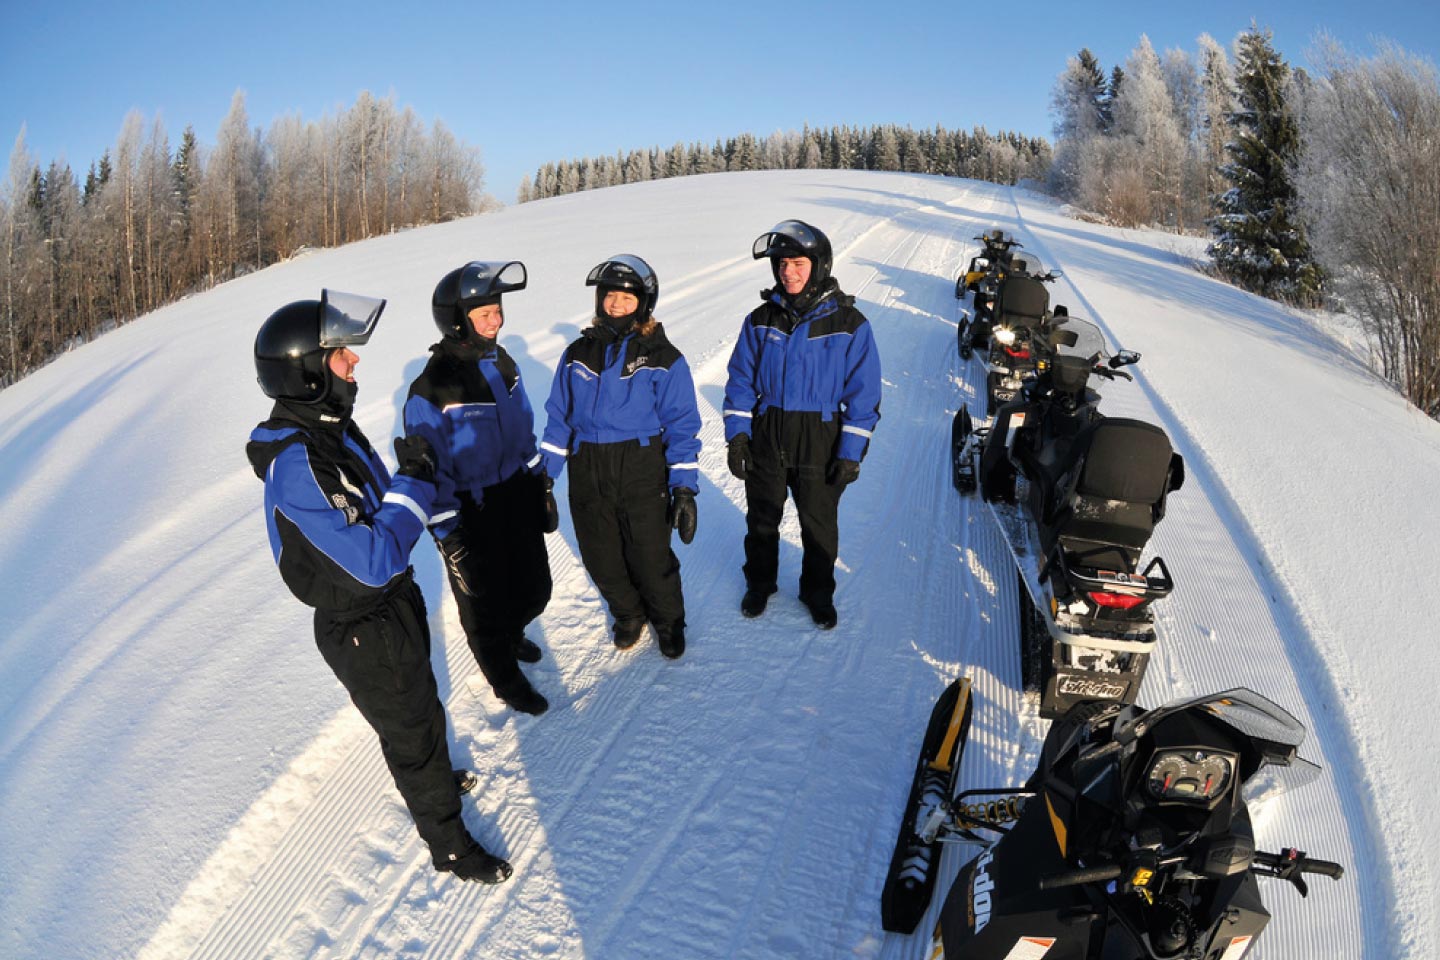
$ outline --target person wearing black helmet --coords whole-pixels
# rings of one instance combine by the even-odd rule
[[[838,504],[845,487],[856,480],[879,414],[881,387],[879,358],[870,324],[831,276],[832,254],[829,239],[818,229],[800,220],[785,220],[759,237],[751,249],[754,259],[769,257],[776,286],[760,293],[764,302],[746,318],[730,359],[723,407],[729,470],[746,484],[745,590],[740,609],[747,618],[761,615],[777,588],[779,528],[788,489],[799,515],[803,552],[798,594],[818,626],[828,630],[836,625],[834,566],[838,555]]]
[[[518,661],[539,662],[543,651],[523,634],[526,626],[543,612],[551,597],[552,581],[544,534],[551,531],[553,500],[545,488],[535,441],[533,412],[516,363],[495,340],[504,321],[501,294],[526,288],[526,267],[518,261],[473,262],[445,273],[432,293],[432,314],[443,338],[431,347],[431,357],[410,388],[404,411],[406,433],[428,439],[436,454],[437,497],[430,529],[442,553],[467,640],[483,673],[497,697],[516,710],[537,716],[549,705],[519,669]]]
[[[675,660],[685,651],[685,614],[678,560],[670,545],[671,529],[678,530],[682,543],[690,543],[696,530],[700,417],[690,369],[653,315],[658,296],[658,279],[646,261],[629,254],[614,256],[593,268],[585,283],[596,288],[594,322],[561,356],[546,409],[548,419],[541,447],[546,475],[553,480],[569,462],[569,502],[582,561],[613,615],[613,642],[622,651],[638,642],[647,622],[653,626],[661,654]]]
[[[360,712],[379,736],[381,751],[436,869],[467,880],[498,884],[511,876],[511,864],[487,852],[468,832],[461,817],[459,775],[452,773],[447,743],[446,718],[430,663],[431,649],[425,607],[407,558],[429,519],[435,494],[433,452],[423,437],[396,438],[395,447],[400,466],[395,479],[351,417],[356,394],[354,347],[368,341],[385,302],[326,290],[320,300],[299,300],[277,310],[263,324],[254,343],[257,378],[264,393],[275,401],[270,418],[255,427],[245,452],[265,487],[264,510],[271,548],[283,581],[297,599],[313,608],[316,645]]]

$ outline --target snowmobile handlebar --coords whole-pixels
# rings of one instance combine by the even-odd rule
[[[1300,874],[1317,874],[1339,880],[1344,876],[1344,867],[1339,863],[1308,857],[1302,851],[1289,847],[1277,854],[1255,851],[1251,870],[1260,874],[1290,880],[1303,890],[1303,884],[1298,879]],[[1121,878],[1126,872],[1126,865],[1113,863],[1054,874],[1040,878],[1038,885],[1040,890],[1052,890],[1089,883],[1101,883]],[[1161,863],[1179,862],[1181,858]]]
[[[1315,874],[1325,876],[1338,880],[1344,876],[1344,867],[1339,863],[1307,857],[1304,852],[1293,848],[1286,848],[1276,855],[1257,850],[1254,857],[1254,866],[1261,868],[1260,872],[1286,879],[1299,874]]]
[[[1050,890],[1094,882],[1103,882],[1119,878],[1124,871],[1121,864],[1109,864],[1107,865],[1064,872],[1039,878],[1039,886],[1040,890]]]

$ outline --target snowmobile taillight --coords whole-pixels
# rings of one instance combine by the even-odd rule
[[[1131,609],[1141,604],[1146,600],[1143,596],[1128,594],[1120,594],[1098,591],[1092,591],[1087,594],[1098,606],[1102,607],[1122,609]]]
[[[1013,359],[1022,360],[1026,360],[1030,358],[1031,354],[1029,350],[1024,348],[1016,349],[1006,346],[1004,349],[1006,354]]]

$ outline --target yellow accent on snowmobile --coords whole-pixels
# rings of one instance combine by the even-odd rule
[[[1066,850],[1067,846],[1068,832],[1063,822],[1055,810],[1049,794],[1047,792],[1045,796],[1047,809],[1052,827],[1054,831],[1059,849],[1062,857],[1067,855]]]
[[[968,677],[961,679],[956,703],[951,715],[945,736],[935,758],[929,764],[930,769],[942,772],[950,772],[950,761],[970,698],[971,682]]]

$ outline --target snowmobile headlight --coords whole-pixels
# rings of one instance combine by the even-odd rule
[[[1016,334],[1014,330],[1008,328],[1000,327],[992,330],[992,337],[1002,344],[1007,345],[1013,344],[1016,338]]]

